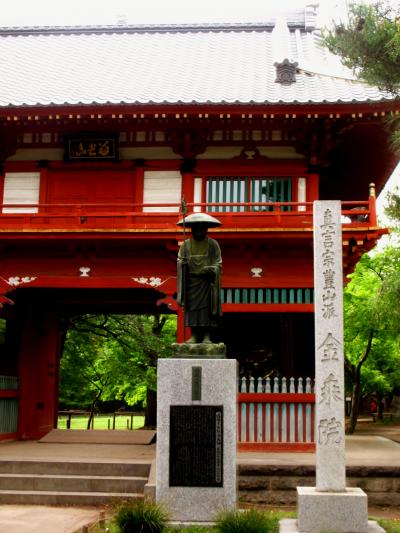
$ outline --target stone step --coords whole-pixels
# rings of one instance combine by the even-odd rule
[[[107,462],[93,462],[75,461],[61,462],[57,461],[27,460],[5,460],[0,462],[0,473],[13,474],[31,474],[68,475],[109,476],[119,476],[148,477],[150,469],[150,463],[142,462],[117,463]]]
[[[240,464],[239,469],[239,500],[244,503],[260,503],[272,505],[280,505],[297,504],[296,486],[315,486],[315,467],[309,466]],[[374,505],[400,506],[400,467],[349,466],[347,470],[347,487],[359,487],[367,493],[369,504]]]
[[[129,493],[111,492],[107,493],[103,492],[73,492],[51,491],[28,491],[6,490],[0,490],[0,504],[16,504],[39,505],[105,505],[115,503],[119,501],[130,500],[138,500],[143,498],[143,494],[133,493]]]
[[[3,474],[0,474],[0,490],[41,491],[60,491],[65,492],[69,491],[90,492],[108,492],[143,493],[144,487],[147,482],[147,477],[134,477],[92,476],[61,475],[23,474]]]

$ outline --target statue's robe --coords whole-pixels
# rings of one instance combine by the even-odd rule
[[[185,240],[181,246],[178,255],[178,284],[177,303],[183,305],[185,312],[185,325],[192,327],[216,327],[218,317],[222,315],[221,304],[221,279],[222,261],[220,247],[214,239],[207,236],[199,242],[193,238]]]

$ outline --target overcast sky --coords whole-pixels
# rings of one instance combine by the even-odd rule
[[[1,5],[0,26],[76,25],[129,23],[127,24],[156,24],[206,22],[262,22],[264,17],[270,18],[272,12],[286,11],[291,8],[301,8],[308,4],[319,4],[320,24],[328,24],[334,19],[342,18],[346,12],[347,6],[356,0],[191,0],[32,0],[2,0]],[[382,0],[399,7],[400,0]],[[373,3],[377,0],[361,0],[365,3]]]
[[[299,7],[316,2],[301,0],[194,0],[69,0],[65,1],[55,0],[3,0],[0,18],[2,26],[41,25],[75,25],[98,24],[115,24],[119,22],[125,22],[130,24],[153,23],[220,22],[262,22],[264,16],[269,17],[272,12]],[[323,19],[331,18],[345,7],[348,0],[320,0],[320,9]]]

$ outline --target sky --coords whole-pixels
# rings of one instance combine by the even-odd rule
[[[63,2],[57,0],[7,0],[7,7],[2,9],[0,20],[0,26],[41,25],[73,25],[96,24],[114,24],[118,23],[139,24],[151,23],[156,24],[206,22],[262,22],[263,16],[270,16],[270,12],[290,9],[319,2],[300,0],[202,0],[200,2],[192,0],[70,0]],[[320,0],[321,11],[323,20],[332,18],[332,14],[342,12],[348,0]]]
[[[137,24],[207,23],[214,22],[262,22],[264,18],[270,19],[272,14],[303,7],[307,4],[319,4],[319,25],[329,25],[333,21],[344,20],[350,0],[282,0],[203,0],[199,1],[189,0],[70,0],[63,2],[56,0],[3,0],[0,22],[0,26],[93,25]],[[378,201],[378,213],[383,216],[384,198],[388,189],[400,184],[400,167],[398,167]],[[400,6],[400,0],[389,0],[392,5]]]

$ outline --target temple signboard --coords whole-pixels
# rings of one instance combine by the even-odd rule
[[[100,136],[96,135],[66,135],[64,138],[64,146],[65,148],[64,157],[66,161],[86,160],[109,160],[114,161],[118,160],[118,147],[117,145],[118,135],[104,135]]]

